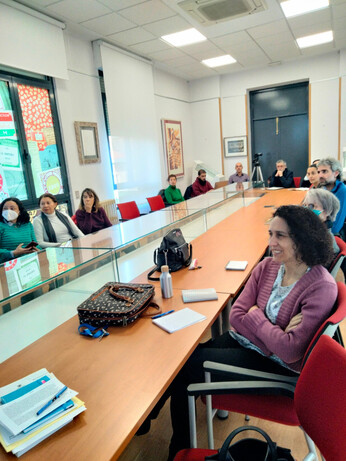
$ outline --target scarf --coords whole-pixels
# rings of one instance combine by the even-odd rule
[[[42,212],[41,215],[42,220],[46,233],[48,237],[48,241],[53,243],[57,243],[57,240],[55,232],[48,217]],[[68,230],[68,231],[72,238],[77,238],[77,235],[75,235],[72,229],[68,219],[67,217],[57,210],[55,210],[55,213],[59,220],[65,225]]]

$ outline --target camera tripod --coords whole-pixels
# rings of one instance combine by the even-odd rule
[[[264,182],[263,177],[262,171],[259,162],[255,162],[254,165],[254,166],[251,177],[252,182],[254,180],[257,182]]]

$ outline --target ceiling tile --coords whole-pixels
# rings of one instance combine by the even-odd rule
[[[272,22],[259,26],[247,29],[247,31],[252,37],[256,39],[256,38],[263,37],[275,34],[286,32],[289,30],[286,21],[283,19],[276,21]]]
[[[267,36],[265,37],[257,38],[256,41],[262,48],[273,43],[276,44],[288,42],[294,42],[294,38],[290,32],[284,32],[284,33]]]
[[[345,38],[346,38],[346,28],[338,30],[336,30],[334,32],[334,38],[335,40],[339,40]]]
[[[111,11],[110,9],[94,0],[64,0],[47,7],[47,11],[53,12],[61,15],[77,23],[78,23],[110,13]]]
[[[335,47],[333,42],[329,43],[302,49],[300,50],[303,56],[312,56],[321,54],[326,53],[330,51],[335,50]]]
[[[148,53],[151,59],[162,61],[165,61],[179,57],[184,56],[184,54],[180,51],[178,49],[170,47],[172,48],[169,49],[155,52],[151,53]]]
[[[199,61],[189,56],[182,56],[177,58],[171,59],[167,61],[166,62],[167,65],[176,67],[192,65],[193,65],[200,62]]]
[[[220,54],[218,55],[222,54],[222,51],[216,46],[212,43],[207,40],[202,42],[180,47],[181,50],[185,53],[193,56],[197,54],[197,53],[201,53],[210,51]]]
[[[173,10],[169,8],[158,0],[150,0],[150,1],[121,10],[121,15],[139,25],[142,25],[177,15]]]
[[[164,50],[171,49],[171,46],[170,46],[161,40],[157,39],[153,40],[152,40],[131,46],[129,47],[132,49],[140,53],[149,54],[155,52]]]
[[[263,48],[266,54],[270,57],[272,61],[284,61],[290,59],[297,58],[301,55],[300,51],[298,47],[294,41],[288,43],[277,43],[273,42],[272,44],[268,44],[265,46]]]
[[[236,61],[240,64],[245,67],[249,67],[260,66],[268,64],[271,60],[262,50],[258,51],[259,52],[248,54],[238,54],[240,55],[234,54],[233,57],[238,60]]]
[[[335,39],[335,44],[337,49],[339,49],[346,48],[346,37],[342,38]]]
[[[333,30],[344,30],[346,28],[345,19],[346,18],[338,18],[333,20]]]
[[[230,34],[229,34],[211,39],[211,42],[218,46],[222,47],[225,46],[230,46],[234,44],[243,43],[247,41],[252,41],[253,39],[245,31],[242,31]]]
[[[325,8],[325,9],[305,14],[291,18],[288,18],[288,22],[291,28],[294,29],[303,27],[309,24],[316,24],[331,21],[331,8]]]
[[[346,15],[346,1],[345,3],[338,5],[332,6],[332,12],[333,18],[338,18],[345,17]]]
[[[101,36],[105,36],[119,32],[125,30],[130,29],[135,27],[135,24],[123,18],[116,13],[112,13],[101,17],[83,22],[82,25],[87,28],[99,33]]]
[[[225,52],[229,53],[233,56],[234,53],[241,54],[239,53],[248,54],[256,54],[256,53],[261,51],[261,49],[255,41],[251,40],[244,42],[235,44],[228,47],[227,46],[222,48]]]
[[[139,27],[131,29],[107,36],[108,39],[114,40],[125,45],[130,45],[137,44],[143,42],[148,41],[154,38],[154,36],[145,30]]]
[[[244,70],[244,68],[241,64],[237,63],[234,63],[229,65],[223,66],[221,66],[213,69],[218,74],[226,74],[232,72]]]
[[[108,7],[114,11],[118,11],[125,8],[142,3],[143,3],[148,0],[96,0],[100,3]]]
[[[177,32],[191,28],[191,24],[190,24],[184,19],[179,16],[175,16],[169,18],[158,21],[144,25],[143,28],[150,32],[158,37],[168,34]]]
[[[303,27],[296,29],[293,31],[295,39],[296,38],[298,38],[307,36],[327,31],[332,29],[331,24],[332,23],[322,23],[320,24],[308,24]]]
[[[43,8],[49,5],[58,2],[55,0],[21,0],[17,2],[26,5],[30,7],[39,7]]]

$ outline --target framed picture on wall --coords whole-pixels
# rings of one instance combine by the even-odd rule
[[[180,121],[164,120],[163,118],[162,122],[163,142],[167,161],[167,165],[168,175],[174,174],[178,177],[184,175],[183,143],[182,138],[182,129]]]
[[[82,122],[76,121],[74,123],[77,146],[80,164],[84,164],[97,163],[101,162],[99,144],[98,134],[97,127],[97,123],[89,122]]]
[[[225,157],[247,156],[247,137],[245,136],[237,136],[239,137],[234,137],[224,138],[224,153]]]

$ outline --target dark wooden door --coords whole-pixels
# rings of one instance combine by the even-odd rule
[[[304,177],[308,164],[308,82],[263,90],[258,90],[250,93],[250,101],[252,136],[252,157],[256,153],[262,153],[260,160],[264,181],[274,172],[276,160],[282,159],[286,161],[288,169],[294,172],[294,176]]]

